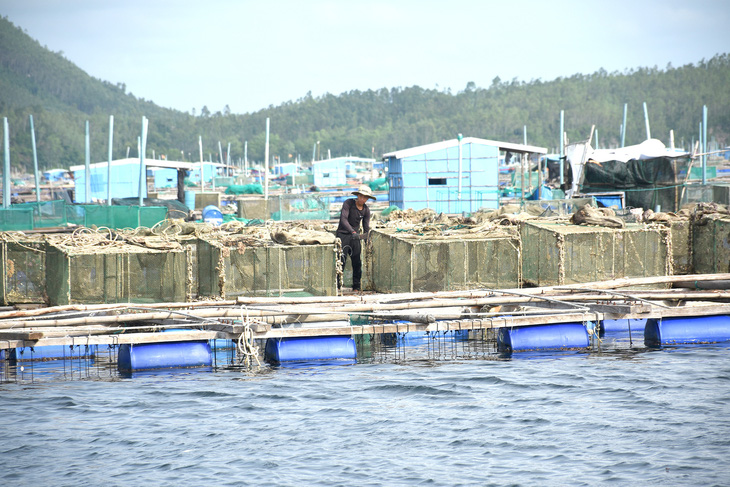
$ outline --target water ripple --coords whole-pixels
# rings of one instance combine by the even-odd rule
[[[250,375],[228,372],[145,375],[120,381],[70,381],[27,386],[0,384],[3,446],[0,450],[0,478],[9,485],[178,485],[182,484],[251,485],[528,485],[663,484],[726,485],[730,443],[730,370],[727,347],[681,347],[669,350],[615,354],[539,354],[507,361],[422,362],[416,365],[370,364],[302,369],[277,368]]]

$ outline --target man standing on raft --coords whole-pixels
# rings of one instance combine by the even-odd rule
[[[357,195],[357,199],[348,199],[343,203],[336,235],[341,240],[343,253],[342,260],[342,266],[344,270],[348,255],[350,256],[353,270],[353,290],[359,291],[361,287],[362,268],[361,257],[361,240],[368,240],[370,228],[370,210],[366,203],[370,199],[376,200],[369,185],[362,185],[351,194]],[[359,232],[362,223],[362,233]]]

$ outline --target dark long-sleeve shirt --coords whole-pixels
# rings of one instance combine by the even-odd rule
[[[347,234],[358,233],[360,226],[361,221],[362,223],[363,233],[368,234],[369,230],[370,212],[369,208],[367,204],[364,205],[363,210],[359,210],[356,205],[356,199],[350,199],[346,200],[343,204],[340,216],[339,223],[337,230],[337,234]]]

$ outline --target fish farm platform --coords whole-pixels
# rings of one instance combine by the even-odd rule
[[[647,278],[630,278],[573,285],[523,289],[454,291],[430,293],[376,294],[327,297],[240,297],[236,300],[181,303],[72,305],[0,311],[0,351],[22,347],[144,344],[223,339],[251,342],[256,340],[421,332],[439,332],[512,328],[567,323],[596,323],[606,320],[630,319],[634,320],[730,315],[730,289],[708,289],[707,283],[722,283],[730,280],[730,274],[704,274]],[[634,289],[648,285],[665,286],[661,289]],[[688,287],[665,289],[673,283]]]

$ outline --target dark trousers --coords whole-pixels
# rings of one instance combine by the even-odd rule
[[[351,234],[342,234],[338,233],[337,236],[341,239],[343,252],[342,259],[342,263],[343,271],[346,264],[348,255],[350,256],[353,270],[353,290],[359,290],[361,286],[362,269],[361,256],[361,243],[360,239]]]

